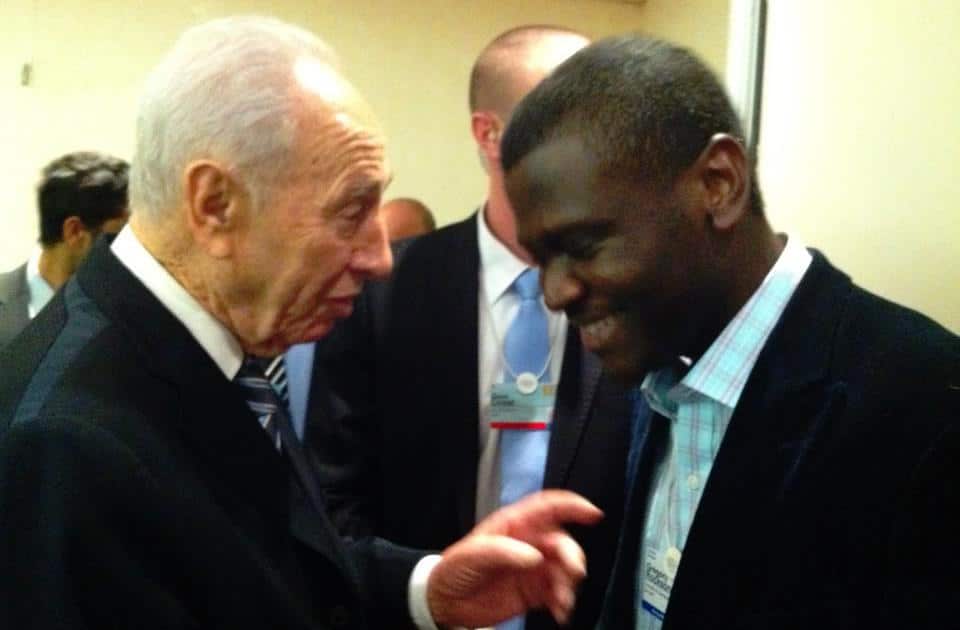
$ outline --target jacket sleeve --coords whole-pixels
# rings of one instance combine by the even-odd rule
[[[117,627],[160,628],[194,628],[200,626],[178,598],[149,567],[154,566],[150,556],[164,544],[151,545],[150,536],[158,528],[145,520],[147,511],[141,509],[145,495],[155,494],[148,479],[134,457],[118,441],[94,426],[61,419],[39,419],[15,425],[0,438],[0,568],[0,628],[94,628]]]

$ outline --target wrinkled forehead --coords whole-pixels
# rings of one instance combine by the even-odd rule
[[[318,115],[324,116],[343,126],[348,126],[373,136],[382,136],[382,129],[376,116],[364,98],[348,80],[334,67],[315,57],[304,56],[294,62],[293,71],[295,95],[307,111],[315,110]]]
[[[298,153],[309,161],[314,170],[341,169],[352,166],[374,171],[373,176],[386,178],[385,139],[379,121],[360,93],[338,72],[327,65],[313,60],[302,60],[295,65],[295,89]]]

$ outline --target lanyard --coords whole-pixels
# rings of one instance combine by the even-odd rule
[[[503,350],[503,342],[498,333],[496,327],[495,319],[492,307],[487,298],[483,282],[481,280],[480,285],[480,300],[484,305],[487,314],[491,332],[496,346],[498,355],[506,371],[510,377],[517,381],[521,375],[516,373],[509,364]],[[539,373],[535,375],[536,381],[539,382],[549,369],[559,335],[552,335],[549,340],[549,350],[544,364]],[[548,318],[548,332],[550,327]]]

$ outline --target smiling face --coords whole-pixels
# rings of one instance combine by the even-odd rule
[[[657,192],[633,174],[602,169],[592,153],[575,134],[550,139],[525,157],[507,173],[506,187],[517,215],[519,240],[540,265],[545,298],[549,308],[565,311],[573,324],[579,326],[584,346],[598,355],[607,370],[622,381],[636,382],[649,370],[666,365],[680,355],[695,351],[715,302],[716,281],[707,262],[709,246],[698,189],[690,174],[681,174],[671,191]]]

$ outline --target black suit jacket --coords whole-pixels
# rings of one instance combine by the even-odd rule
[[[0,273],[0,347],[2,347],[16,336],[29,322],[29,290],[26,275],[27,264],[23,264],[15,269],[4,273]]]
[[[664,630],[722,629],[827,629],[944,628],[960,626],[957,607],[960,597],[960,376],[960,339],[925,317],[862,290],[815,252],[812,264],[761,353],[729,425],[689,533],[664,622]],[[607,628],[634,628],[634,581],[654,456],[664,445],[666,418],[655,416],[637,431],[631,454],[629,504],[615,575],[604,613]]]
[[[406,583],[419,554],[371,540],[343,545],[327,520],[301,499],[286,464],[245,404],[242,392],[228,380],[184,328],[111,253],[102,240],[77,274],[0,358],[0,628],[326,628],[407,627]]]
[[[318,344],[306,440],[319,452],[333,518],[344,533],[358,535],[372,533],[409,546],[441,548],[460,538],[474,526],[479,447],[478,302],[480,264],[475,217],[403,244],[397,253],[394,272],[388,281],[370,285],[356,305],[354,315]],[[630,410],[623,390],[601,375],[598,359],[582,350],[576,330],[571,330],[566,344],[543,486],[568,489],[581,493],[606,511],[605,521],[594,528],[572,531],[587,553],[589,575],[580,593],[574,627],[593,627],[610,569],[623,506],[624,476]],[[555,627],[544,613],[530,616],[528,629]]]

